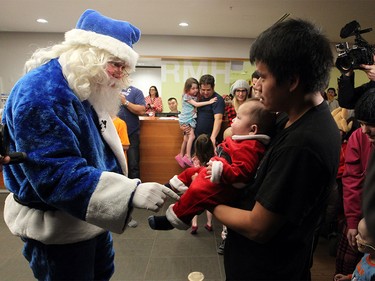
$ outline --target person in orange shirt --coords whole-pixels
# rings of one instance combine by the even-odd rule
[[[126,157],[126,151],[129,149],[130,143],[127,131],[127,127],[126,122],[119,118],[119,117],[116,116],[112,118],[114,124],[117,132],[120,138],[121,142],[125,155]]]

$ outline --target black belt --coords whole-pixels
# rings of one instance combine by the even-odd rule
[[[18,203],[24,206],[26,206],[33,209],[37,209],[43,211],[52,211],[57,210],[57,209],[46,204],[42,202],[25,202],[19,199],[17,195],[15,194],[13,194],[14,200]]]

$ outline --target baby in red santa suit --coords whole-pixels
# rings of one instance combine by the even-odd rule
[[[156,230],[169,230],[175,228],[182,230],[190,228],[192,218],[206,210],[210,210],[220,204],[227,204],[233,201],[241,194],[240,190],[247,186],[253,180],[258,166],[265,152],[266,147],[270,140],[270,136],[275,127],[276,115],[266,110],[264,106],[259,99],[250,99],[239,107],[238,113],[231,126],[232,136],[228,136],[216,149],[216,155],[208,162],[207,166],[191,167],[187,169],[180,174],[173,177],[169,182],[172,189],[178,191],[183,194],[175,204],[170,205],[166,212],[166,216],[150,216],[148,219],[150,227]]]

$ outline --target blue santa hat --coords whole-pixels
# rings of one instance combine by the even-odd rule
[[[75,29],[73,29],[65,33],[65,42],[70,44],[85,45],[87,44],[107,51],[114,56],[119,58],[129,64],[129,68],[134,72],[139,55],[134,51],[132,47],[140,38],[141,33],[139,29],[126,21],[115,20],[105,16],[94,10],[89,9],[84,12],[79,19]]]

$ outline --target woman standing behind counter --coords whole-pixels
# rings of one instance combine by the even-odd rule
[[[163,111],[162,99],[159,96],[156,86],[151,86],[149,90],[149,96],[147,96],[145,97],[146,109],[146,115],[151,116],[155,116],[155,113],[159,113]]]

